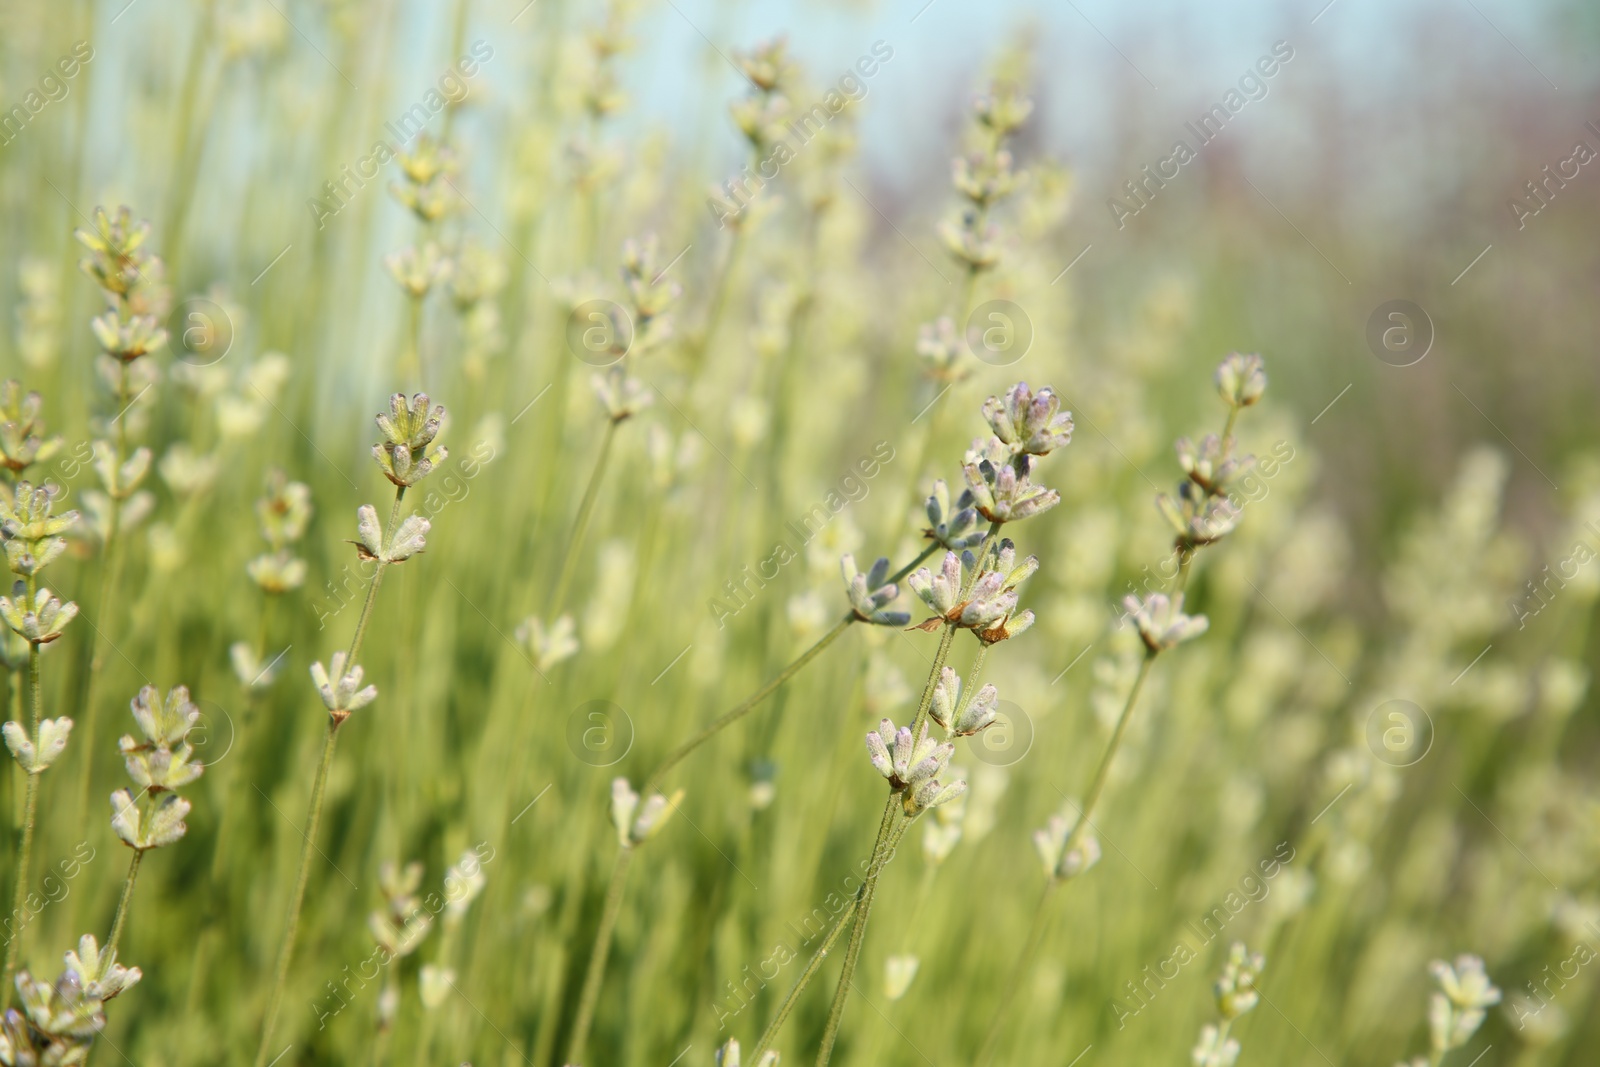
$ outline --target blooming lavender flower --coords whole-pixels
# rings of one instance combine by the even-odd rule
[[[49,589],[41,587],[30,595],[27,591],[25,583],[19,580],[15,583],[10,597],[0,597],[0,616],[14,632],[33,644],[44,645],[59,639],[64,629],[78,614],[78,606],[72,602],[62,603]]]
[[[961,706],[961,679],[950,667],[943,667],[935,687],[930,708],[930,716],[953,736],[973,736],[994,723],[998,713],[998,698],[996,686],[985,684],[965,705]]]
[[[1180,593],[1170,599],[1164,594],[1156,593],[1144,598],[1129,596],[1124,599],[1124,606],[1133,620],[1146,647],[1152,654],[1161,652],[1200,635],[1208,629],[1209,621],[1204,615],[1190,616],[1183,613],[1184,594]]]
[[[861,621],[886,626],[903,626],[911,619],[908,612],[883,610],[899,596],[898,585],[884,582],[889,570],[890,560],[881,556],[865,575],[858,571],[852,554],[847,553],[841,559],[841,568],[849,599],[856,618]]]
[[[993,450],[993,444],[982,452],[970,451],[962,468],[976,510],[992,522],[1016,522],[1041,514],[1060,503],[1059,493],[1055,490],[1032,484],[1029,479],[1034,458],[1024,453],[1007,462],[996,463],[991,457]],[[997,437],[992,442],[1009,452],[1009,448]]]
[[[424,393],[417,393],[408,401],[404,394],[398,392],[391,395],[389,413],[379,413],[374,419],[385,440],[373,446],[372,453],[388,479],[397,486],[408,487],[427,477],[449,454],[443,446],[430,451],[430,447],[441,430],[445,411],[442,405],[429,406],[429,397]]]
[[[990,397],[984,402],[982,411],[998,439],[1008,445],[1014,453],[1043,456],[1070,443],[1073,426],[1071,412],[1060,412],[1060,399],[1050,387],[1041,388],[1036,395],[1025,382],[1018,382],[1002,397]]]
[[[1177,534],[1180,544],[1190,547],[1214,543],[1236,528],[1241,514],[1241,509],[1225,496],[1213,494],[1192,481],[1186,481],[1179,488],[1176,499],[1165,493],[1158,495],[1156,502],[1158,508]]]
[[[948,764],[955,747],[950,742],[938,743],[928,737],[926,724],[914,740],[909,727],[896,728],[892,721],[886,718],[880,721],[878,729],[865,735],[871,763],[894,789],[904,794],[903,803],[906,813],[912,815],[949,801],[965,792],[966,784],[963,780],[944,786],[936,778]]]
[[[942,479],[934,481],[931,495],[927,499],[925,509],[931,525],[923,531],[925,535],[949,550],[959,551],[980,544],[986,535],[979,525],[977,512],[970,491],[964,490],[956,500],[953,509],[948,484]]]

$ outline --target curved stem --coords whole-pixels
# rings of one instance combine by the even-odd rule
[[[110,934],[105,946],[110,952],[114,953],[119,943],[124,928],[144,850],[135,848],[133,854],[118,905]]]
[[[830,1059],[848,996],[853,986],[853,974],[858,962],[879,877],[892,853],[890,840],[904,806],[902,790],[894,790],[887,801],[867,874],[858,893],[858,904],[850,938],[816,1061],[817,1067],[825,1067]]]
[[[598,490],[607,467],[612,444],[620,422],[610,419],[603,435],[596,461],[579,506],[574,525],[551,598],[548,611],[552,620],[559,615],[565,604],[585,535],[598,495]]]
[[[595,1008],[598,1000],[611,940],[622,903],[626,874],[634,850],[632,846],[622,846],[614,862],[600,923],[587,967],[585,979],[576,1014],[565,1063],[576,1064],[582,1062]]]
[[[984,1067],[991,1059],[1000,1034],[1006,1010],[1014,999],[1023,974],[1029,969],[1044,931],[1047,904],[1060,881],[1052,877],[1046,884],[1035,910],[1024,945],[1008,975],[998,1004],[982,1045],[974,1061],[975,1067]]]
[[[721,731],[747,714],[813,660],[845,631],[856,618],[853,613],[844,616],[835,625],[791,663],[739,704],[722,715],[673,750],[649,776],[645,781],[643,795],[648,795],[670,770]]]

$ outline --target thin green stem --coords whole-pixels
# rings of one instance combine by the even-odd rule
[[[630,864],[634,848],[630,845],[620,847],[614,863],[597,934],[588,963],[565,1062],[575,1065],[582,1062],[595,1008],[597,1004],[615,925],[621,910],[627,870]]]
[[[1078,821],[1066,843],[1063,854],[1069,853],[1079,845],[1086,833],[1092,816],[1108,779],[1110,769],[1124,736],[1144,683],[1157,654],[1147,650],[1109,741],[1081,807]]]
[[[144,850],[135,848],[132,857],[106,946],[109,951],[114,953],[120,942],[130,907],[136,881]]]
[[[798,1001],[799,995],[815,976],[825,962],[833,946],[855,914],[860,898],[859,889],[838,916],[825,938],[813,954],[778,1008],[777,1012],[761,1035],[749,1059],[759,1064],[761,1057],[770,1047]]]
[[[22,915],[27,896],[27,888],[36,818],[40,775],[41,771],[27,774],[23,818],[23,833],[19,848],[11,920],[16,923]],[[36,751],[41,748],[40,725],[42,714],[40,671],[40,646],[30,642],[29,659],[29,680],[31,735]],[[0,996],[0,1009],[10,1007],[15,972],[22,938],[20,927],[11,936],[7,944],[3,979],[4,986]],[[29,600],[33,599],[36,582],[31,575],[27,580]]]
[[[609,457],[619,421],[609,420],[603,435],[595,464],[581,500],[555,586],[552,593],[548,611],[552,619],[558,617],[564,606],[575,574],[577,561],[598,495],[598,491],[608,464]]]
[[[81,825],[88,814],[95,746],[97,720],[95,695],[97,684],[104,669],[107,649],[113,646],[106,635],[112,624],[113,599],[119,581],[123,554],[120,534],[121,502],[116,496],[108,494],[108,523],[101,570],[101,580],[96,606],[98,625],[93,628],[91,660],[82,703],[79,746],[84,753],[79,774],[75,821]],[[117,392],[118,414],[115,419],[116,431],[116,464],[118,470],[128,457],[127,415],[130,406],[128,364],[120,360]]]
[[[1060,881],[1052,876],[1047,882],[1038,902],[1023,946],[1014,965],[1010,968],[1001,996],[982,1045],[974,1061],[975,1067],[986,1067],[993,1055],[1007,1009],[1014,999],[1024,973],[1029,969],[1043,935],[1047,912],[1047,905]]]
[[[321,758],[313,784],[299,866],[264,1022],[261,1041],[255,1061],[255,1067],[265,1067],[281,1006],[282,996],[290,968],[308,876],[324,799],[326,784],[336,745],[339,721],[330,717]]]
[[[325,798],[326,784],[334,755],[339,727],[344,720],[342,716],[329,716],[326,738],[311,792],[307,822],[302,835],[304,840],[295,884],[257,1055],[254,1067],[265,1067],[291,963],[318,828]],[[385,563],[379,560],[353,635],[346,660],[346,670],[355,666],[381,581]],[[405,486],[398,486],[392,507],[386,538],[392,543],[405,490]]]
[[[1078,820],[1063,849],[1064,856],[1079,847],[1107,782],[1110,768],[1122,741],[1145,680],[1157,654],[1147,650],[1109,741],[1081,807]],[[1053,877],[1042,896],[1019,960],[1010,973],[1006,991],[1002,996],[975,1062],[978,1067],[984,1067],[993,1053],[1006,1010],[1013,999],[1021,974],[1028,966],[1041,936],[1045,905],[1059,881]]]
[[[859,959],[878,880],[892,853],[891,838],[904,808],[903,791],[896,789],[887,799],[868,870],[858,895],[856,916],[843,960],[840,977],[830,1009],[816,1061],[817,1067],[825,1067],[830,1059],[848,996],[853,986],[853,974]]]
[[[827,632],[787,666],[743,701],[716,719],[672,751],[645,780],[644,795],[649,795],[670,770],[717,734],[747,714],[807,665],[840,636],[856,619],[852,612],[844,616]]]

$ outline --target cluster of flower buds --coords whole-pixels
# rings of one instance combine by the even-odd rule
[[[17,576],[9,596],[0,596],[0,615],[7,627],[6,665],[19,668],[43,646],[57,640],[79,611],[76,603],[62,601],[47,588],[37,584],[38,575],[66,549],[65,534],[80,518],[75,510],[56,515],[52,509],[58,490],[54,485],[35,486],[25,480],[12,485],[0,482],[0,535],[10,570]],[[74,722],[68,717],[41,719],[33,736],[18,722],[8,721],[0,729],[6,745],[27,775],[43,773],[62,754]]]
[[[435,285],[447,279],[452,274],[452,262],[436,242],[426,242],[420,248],[412,245],[386,255],[383,261],[392,278],[409,297],[419,301],[425,298]]]
[[[735,52],[735,62],[750,83],[751,91],[730,106],[730,115],[758,157],[764,157],[768,149],[781,138],[780,127],[791,109],[787,92],[797,71],[789,55],[787,39],[779,36],[761,43],[748,52]]]
[[[63,443],[61,437],[48,435],[42,415],[42,399],[37,392],[24,392],[21,383],[13,379],[0,384],[0,466],[9,471],[13,479],[21,477],[28,467],[36,463],[46,463],[60,451]]]
[[[902,801],[906,815],[914,815],[952,800],[966,792],[966,782],[962,779],[943,786],[936,777],[944,772],[954,751],[954,745],[949,742],[937,742],[928,737],[926,724],[914,739],[910,727],[897,727],[889,718],[883,718],[877,729],[866,734],[866,745],[872,765],[889,783],[891,788],[902,795]]]
[[[0,483],[0,538],[3,542],[8,566],[13,573],[24,579],[34,579],[67,549],[67,540],[63,535],[77,523],[80,517],[76,510],[54,515],[54,501],[60,490],[53,484],[34,485],[22,480],[13,486]]]
[[[1092,830],[1086,827],[1083,833],[1076,833],[1082,813],[1070,801],[1066,808],[1071,814],[1059,814],[1051,816],[1045,827],[1034,832],[1033,841],[1047,878],[1064,881],[1082,874],[1099,862],[1101,850],[1097,837]]]
[[[979,545],[985,537],[971,491],[964,489],[952,506],[949,487],[942,478],[933,483],[932,494],[928,497],[925,507],[930,526],[924,529],[924,535],[951,551],[959,551]]]
[[[1207,1023],[1202,1028],[1197,1043],[1191,1053],[1191,1062],[1197,1067],[1234,1067],[1240,1052],[1240,1043],[1228,1034],[1232,1023],[1240,1016],[1254,1008],[1260,999],[1255,984],[1264,966],[1264,956],[1250,953],[1242,942],[1235,942],[1230,947],[1229,956],[1222,973],[1214,984],[1214,996],[1222,1023]]]
[[[715,1067],[743,1067],[740,1043],[735,1039],[730,1039],[715,1052]],[[751,1067],[778,1067],[780,1056],[777,1051],[768,1049]]]
[[[1452,965],[1444,961],[1434,961],[1429,968],[1442,989],[1431,996],[1428,1015],[1432,1048],[1437,1056],[1464,1045],[1480,1027],[1485,1019],[1486,1009],[1500,1002],[1501,992],[1487,976],[1482,959],[1473,955],[1460,955]]]
[[[946,729],[948,736],[973,736],[994,723],[998,714],[998,694],[995,685],[986,684],[962,706],[962,681],[953,669],[947,666],[942,668],[933,693],[929,713],[933,720]]]
[[[108,947],[102,951],[92,934],[81,937],[76,951],[65,952],[65,969],[54,984],[37,981],[26,969],[17,974],[15,982],[22,1010],[9,1009],[0,1020],[0,1063],[6,1067],[68,1067],[86,1062],[93,1039],[105,1025],[103,1005],[140,981],[142,974],[138,967],[127,968],[117,964],[115,951]]]
[[[660,831],[682,800],[683,789],[676,790],[670,798],[658,792],[641,801],[640,795],[633,789],[625,777],[617,777],[612,784],[611,814],[621,847],[629,848],[642,843]]]
[[[1255,984],[1266,964],[1261,953],[1250,953],[1242,942],[1234,942],[1230,947],[1229,956],[1222,973],[1215,982],[1213,988],[1217,1008],[1222,1020],[1230,1022],[1254,1008],[1260,1000]]]
[[[627,102],[626,95],[619,86],[612,60],[631,45],[626,30],[634,5],[632,0],[611,0],[607,3],[602,24],[590,30],[587,34],[591,63],[581,83],[580,94],[583,108],[593,123],[597,123],[620,110]]]
[[[112,826],[119,838],[132,849],[143,851],[172,844],[185,835],[190,802],[173,792],[201,777],[205,765],[195,760],[188,736],[200,719],[200,709],[190,701],[188,688],[180,685],[171,689],[164,699],[153,686],[145,686],[129,704],[143,740],[125,734],[118,742],[129,775],[140,790],[137,796],[124,787],[111,794]]]
[[[858,621],[887,626],[903,626],[911,619],[908,612],[886,610],[888,605],[898,598],[899,590],[897,584],[885,582],[890,564],[889,559],[880,557],[866,574],[859,572],[852,554],[845,554],[841,559],[841,570],[854,616]]]
[[[1142,598],[1131,595],[1123,600],[1128,615],[1133,621],[1148,652],[1152,655],[1168,650],[1183,642],[1203,634],[1208,629],[1209,621],[1205,615],[1187,615],[1183,612],[1184,594],[1179,593],[1170,598],[1158,592]]]
[[[269,549],[245,565],[246,571],[266,595],[279,595],[300,587],[306,580],[306,561],[294,554],[294,549],[310,524],[310,487],[303,482],[291,482],[281,470],[270,470],[267,474],[267,490],[256,503],[256,516],[261,524],[261,535]],[[235,641],[227,650],[239,683],[247,689],[265,689],[277,675],[277,665],[282,657],[264,663],[264,649],[255,648],[249,641]]]
[[[1197,445],[1188,437],[1180,438],[1175,445],[1178,461],[1185,476],[1175,495],[1159,494],[1156,505],[1175,533],[1177,549],[1192,554],[1198,547],[1216,542],[1236,528],[1242,511],[1230,496],[1231,484],[1254,468],[1254,456],[1235,456],[1231,430],[1239,411],[1256,403],[1265,391],[1267,381],[1260,355],[1229,354],[1214,373],[1217,391],[1230,411],[1224,435],[1208,435]]]
[[[1031,112],[1032,104],[1013,82],[998,82],[973,102],[973,150],[952,161],[953,184],[964,200],[953,217],[941,222],[937,232],[951,255],[973,274],[993,268],[1000,259],[998,229],[988,218],[996,203],[1012,193],[1024,178],[1013,170],[1012,154],[1004,147],[1006,139],[1019,128]]]
[[[1070,443],[1073,426],[1072,414],[1060,410],[1060,399],[1049,386],[1034,393],[1025,382],[1016,383],[1003,397],[988,397],[982,410],[994,434],[987,439],[976,439],[962,462],[968,491],[962,500],[992,522],[1004,523],[1024,520],[1047,511],[1060,503],[1059,492],[1033,483],[1031,477],[1037,460]]]
[[[661,262],[658,236],[651,234],[640,240],[630,238],[624,242],[622,250],[621,276],[628,292],[632,310],[633,330],[629,354],[642,355],[664,343],[672,334],[672,322],[666,311],[682,294],[682,287],[676,281],[664,278],[666,271]]]
[[[312,514],[311,492],[307,484],[289,480],[282,470],[274,470],[268,473],[265,493],[255,505],[262,536],[270,550],[247,563],[247,571],[252,580],[268,595],[277,595],[291,591],[303,585],[307,569],[305,561],[293,554],[293,546],[303,538]]]
[[[387,478],[396,486],[407,488],[427,477],[449,454],[445,447],[430,448],[441,429],[446,412],[442,404],[429,407],[430,399],[425,393],[417,393],[408,400],[404,394],[396,392],[390,397],[390,411],[376,415],[375,420],[384,440],[373,445],[372,454]]]
[[[652,234],[642,240],[628,239],[623,244],[620,273],[627,291],[631,311],[617,309],[606,329],[618,358],[604,371],[593,376],[592,384],[609,418],[614,422],[623,421],[647,407],[653,399],[648,387],[627,370],[632,362],[664,344],[673,335],[673,322],[666,309],[683,293],[677,281],[665,278],[666,268],[661,263],[658,239]],[[629,321],[614,321],[625,314]]]
[[[340,650],[331,656],[329,667],[325,667],[320,661],[313,664],[310,671],[315,686],[331,718],[337,723],[342,723],[353,712],[371,703],[378,695],[377,687],[370,685],[362,686],[364,671],[359,665],[347,664],[348,654]]]
[[[449,179],[457,170],[457,161],[451,150],[423,131],[410,151],[400,151],[395,158],[400,166],[404,181],[392,182],[389,187],[392,196],[415,215],[421,224],[430,225],[444,217],[456,205]]]
[[[954,552],[947,552],[937,574],[924,566],[908,576],[908,584],[934,615],[917,626],[931,631],[946,623],[970,630],[985,645],[1015,637],[1032,626],[1035,617],[1031,610],[1016,611],[1022,584],[1038,570],[1038,557],[1030,556],[1018,563],[1014,544],[1008,539],[1002,539],[992,567],[975,574],[980,566],[980,556],[967,549],[959,559]],[[987,549],[980,549],[982,561],[988,559]]]
[[[968,350],[961,338],[953,319],[948,316],[942,316],[933,322],[921,324],[915,349],[925,375],[937,383],[952,384],[963,380],[972,374],[971,362],[964,358]]]
[[[123,205],[113,217],[97,206],[92,230],[79,228],[74,235],[91,253],[79,263],[84,272],[96,282],[107,300],[108,310],[91,321],[92,330],[107,355],[123,363],[131,363],[166,346],[167,332],[160,324],[170,305],[170,292],[164,282],[164,264],[144,246],[151,230],[148,221],[133,222],[130,209]]]
[[[384,899],[384,906],[369,914],[368,927],[376,942],[394,959],[408,955],[416,949],[431,927],[433,916],[422,904],[417,895],[424,872],[422,863],[412,862],[401,866],[387,859],[379,865],[379,886]]]

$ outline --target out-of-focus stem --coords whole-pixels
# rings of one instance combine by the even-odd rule
[[[581,1063],[604,975],[605,965],[624,893],[626,874],[634,849],[630,844],[620,847],[614,863],[600,922],[592,949],[569,1043],[566,1063],[574,1064]]]
[[[608,465],[609,457],[619,422],[609,419],[600,444],[595,464],[581,500],[550,602],[549,614],[552,619],[558,616],[564,607],[576,569],[577,560],[584,543],[584,538],[597,500],[599,488]]]

